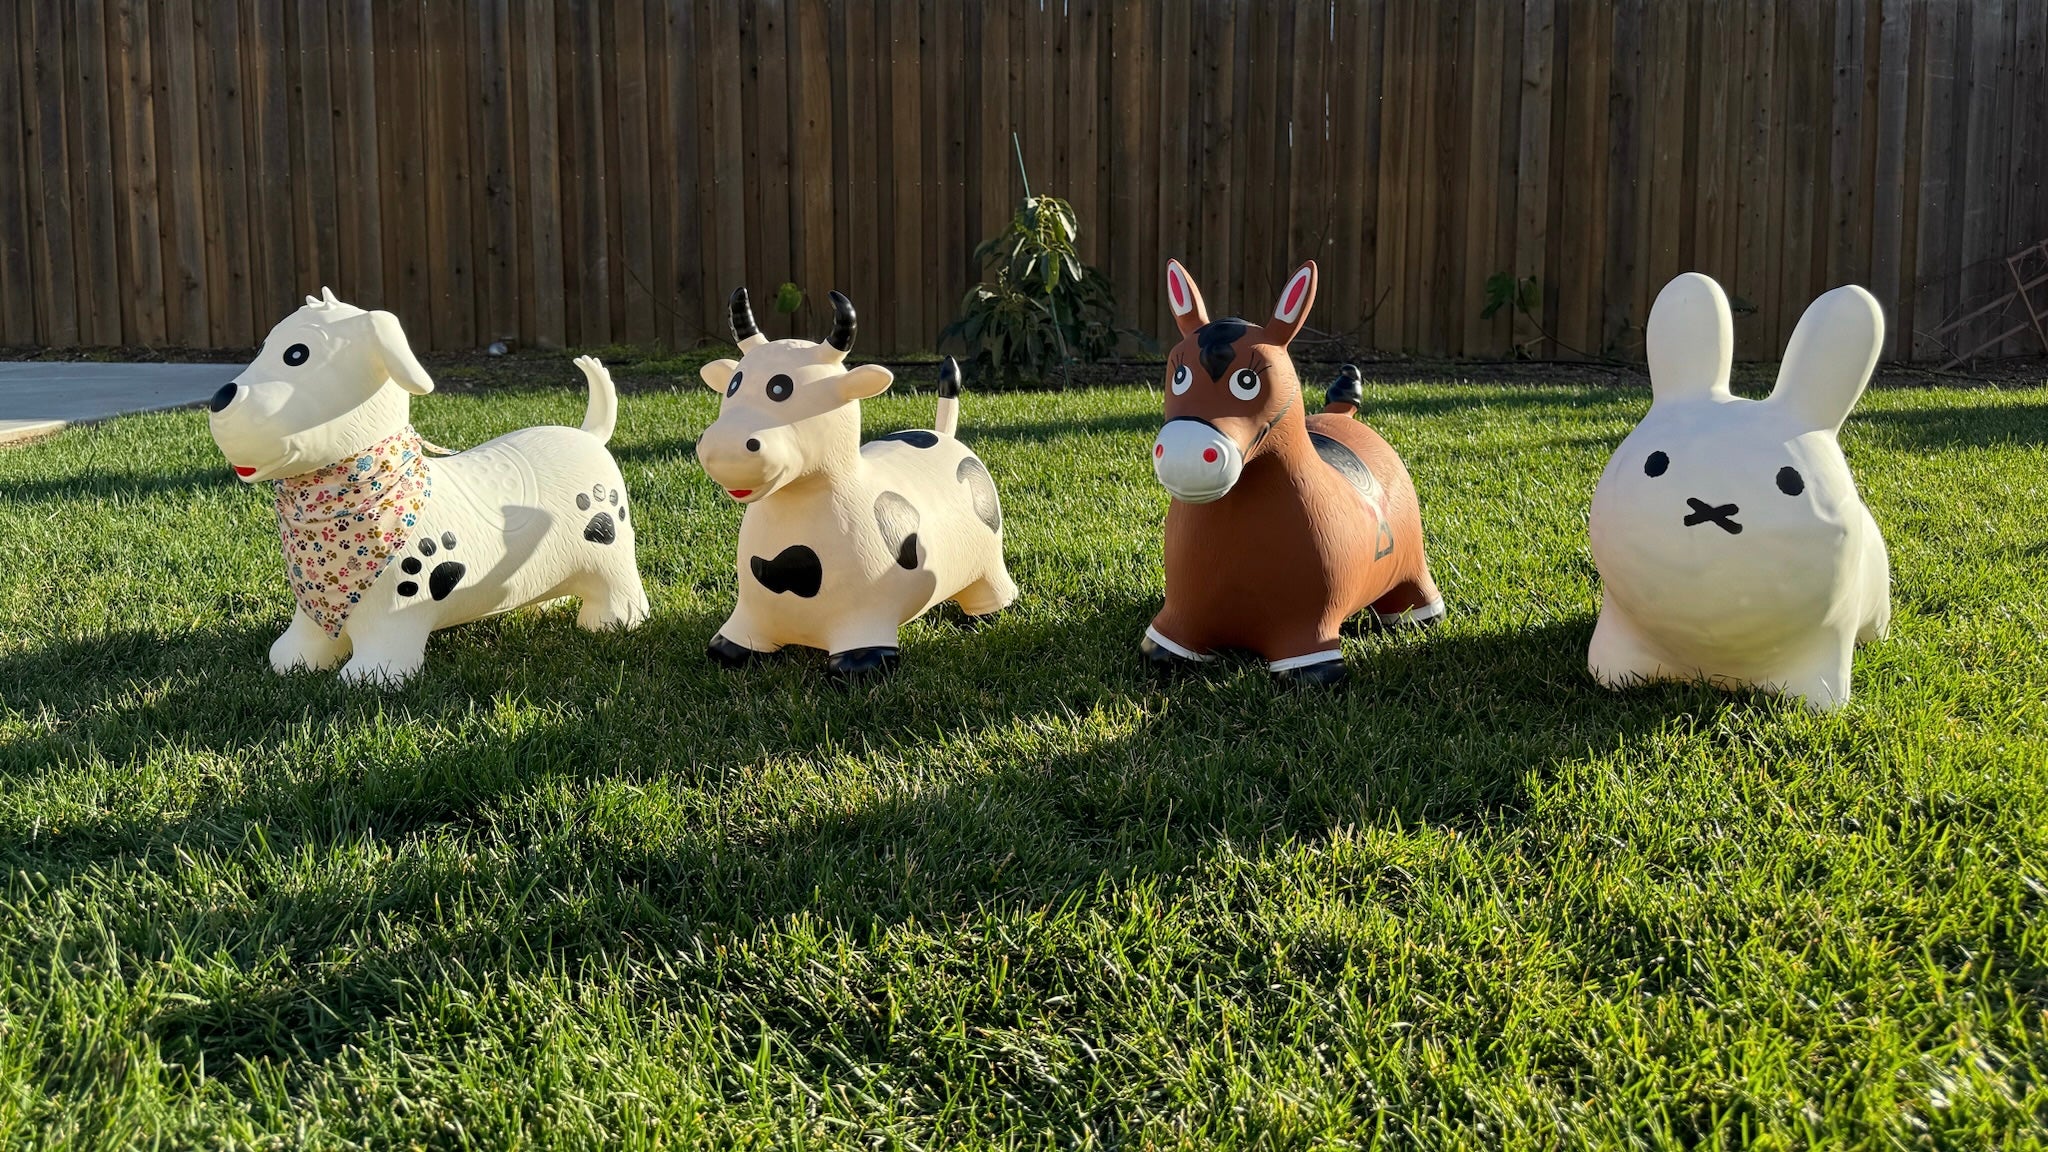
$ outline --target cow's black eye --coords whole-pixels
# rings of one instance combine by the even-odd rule
[[[743,372],[736,370],[730,379],[725,394],[728,397],[735,395],[740,388],[743,382]]]
[[[1646,460],[1644,466],[1644,471],[1647,476],[1656,477],[1663,475],[1669,467],[1669,459],[1666,453],[1660,450],[1652,452]]]
[[[1790,466],[1784,466],[1776,473],[1776,482],[1779,489],[1788,496],[1798,496],[1804,491],[1805,485],[1802,475],[1794,468]]]
[[[284,364],[295,367],[305,364],[309,360],[310,353],[308,346],[302,343],[297,343],[288,347],[283,355]]]
[[[771,399],[778,402],[785,401],[793,394],[793,380],[787,374],[777,374],[769,380],[766,390]]]

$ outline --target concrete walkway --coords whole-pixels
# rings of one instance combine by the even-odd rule
[[[72,423],[96,421],[120,415],[186,406],[203,402],[242,369],[238,364],[140,364],[72,362],[0,362],[0,445],[48,434]]]

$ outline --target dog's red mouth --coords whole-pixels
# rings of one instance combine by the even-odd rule
[[[729,495],[736,499],[743,499],[752,494],[753,489],[737,489],[735,490],[729,490]]]
[[[256,467],[235,465],[233,469],[236,474],[241,477],[246,478],[255,474],[258,469]]]

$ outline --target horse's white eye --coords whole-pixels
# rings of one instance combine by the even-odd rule
[[[1188,365],[1182,364],[1176,370],[1172,379],[1172,392],[1176,395],[1185,394],[1191,385],[1192,381],[1192,373]]]
[[[1260,393],[1260,382],[1257,373],[1248,367],[1231,374],[1229,388],[1232,394],[1241,400],[1254,400]]]

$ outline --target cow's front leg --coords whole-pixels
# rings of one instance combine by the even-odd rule
[[[269,651],[270,664],[275,672],[283,674],[302,667],[312,671],[324,671],[339,663],[350,654],[351,645],[346,633],[341,638],[331,637],[308,617],[303,610],[295,608],[292,620],[286,631],[274,642]]]
[[[898,633],[901,623],[890,616],[848,622],[831,637],[827,667],[833,675],[845,678],[888,674],[897,667],[900,659]]]
[[[778,651],[782,645],[769,638],[768,634],[754,624],[753,617],[744,598],[714,636],[707,647],[707,653],[714,662],[726,668],[737,668]]]

